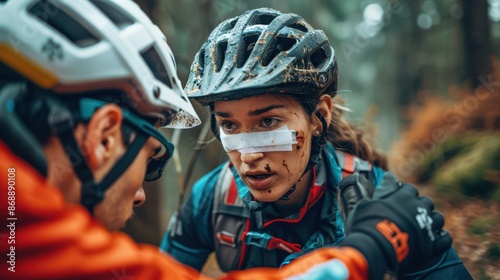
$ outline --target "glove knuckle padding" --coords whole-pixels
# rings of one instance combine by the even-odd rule
[[[408,183],[398,183],[400,186],[400,192],[408,197],[408,199],[414,198],[418,198],[419,197],[419,193],[417,188],[413,185]]]
[[[374,192],[373,199],[364,199],[360,200],[348,217],[345,227],[348,239],[351,233],[368,235],[378,244],[380,252],[387,257],[392,258],[393,267],[399,267],[401,271],[409,272],[413,271],[427,260],[449,249],[451,245],[451,236],[442,230],[444,220],[441,214],[435,211],[433,201],[427,197],[419,197],[417,188],[410,184],[398,182],[394,175],[386,173],[379,187]],[[361,245],[353,245],[363,251]]]
[[[441,213],[437,212],[438,211],[433,211],[430,215],[430,216],[433,221],[432,226],[432,230],[435,231],[440,230],[444,225],[444,218]]]
[[[427,196],[419,197],[420,201],[421,200],[422,205],[425,205],[428,210],[433,211],[434,209],[434,204],[433,200],[429,197]]]

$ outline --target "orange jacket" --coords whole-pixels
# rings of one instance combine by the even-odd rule
[[[63,196],[57,188],[48,184],[42,176],[24,161],[13,154],[1,141],[0,144],[0,279],[114,279],[118,280],[133,279],[208,279],[197,271],[181,264],[169,256],[161,252],[154,246],[137,244],[126,234],[118,232],[109,232],[80,205],[73,205],[65,203]],[[349,274],[349,279],[366,279],[368,270],[366,262],[361,253],[351,247],[321,249],[296,260],[281,270],[270,268],[259,268],[228,273],[223,279],[281,279],[301,275],[307,280],[332,263],[341,261]]]

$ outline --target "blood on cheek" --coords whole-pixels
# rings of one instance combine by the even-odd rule
[[[296,145],[296,149],[299,150],[300,150],[303,145],[305,141],[304,133],[302,131],[299,131],[298,130],[297,135],[296,139],[298,143]]]

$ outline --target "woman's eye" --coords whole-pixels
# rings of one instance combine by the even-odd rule
[[[273,118],[264,118],[262,121],[262,125],[265,127],[271,127],[275,126],[280,122],[279,119]]]
[[[230,122],[229,122],[224,121],[219,124],[223,129],[224,130],[229,132],[234,128],[234,124]]]

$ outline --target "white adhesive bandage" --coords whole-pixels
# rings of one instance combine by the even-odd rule
[[[288,129],[286,125],[277,129],[269,131],[260,132],[244,133],[229,135],[224,134],[223,129],[220,127],[220,138],[223,146],[226,152],[230,152],[236,150],[241,153],[271,152],[274,151],[292,151],[292,145],[298,143],[296,139],[296,131]]]

